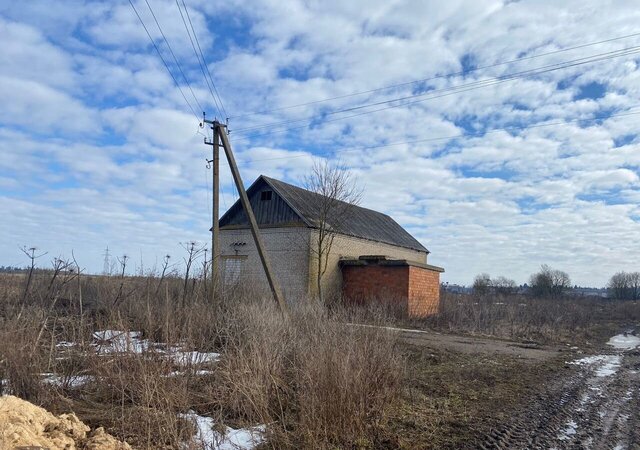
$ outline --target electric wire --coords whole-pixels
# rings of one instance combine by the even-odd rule
[[[182,0],[182,3],[194,37],[200,54],[205,67],[209,77],[209,79],[217,97],[221,108],[224,113],[224,118],[228,117],[227,113],[225,108],[210,71],[205,59],[204,54],[201,47],[187,7],[184,0]]]
[[[430,100],[469,91],[492,86],[512,81],[529,76],[537,75],[568,68],[640,53],[640,46],[622,50],[614,54],[595,55],[585,61],[581,58],[572,62],[554,65],[533,69],[502,77],[489,79],[439,90],[433,90],[426,93],[370,104],[324,114],[324,116],[355,110],[378,105],[387,104],[428,95],[428,97],[412,101],[361,112],[337,118],[322,120],[323,124],[342,120],[396,108],[409,106]],[[240,134],[239,140],[251,139],[306,128],[313,123],[317,116],[294,120],[269,125],[273,127],[282,126],[295,123],[306,122],[303,126],[289,127],[257,134],[247,133],[248,129],[242,129],[244,133],[239,130],[234,131],[235,135]],[[435,92],[447,92],[439,95],[430,95]]]
[[[128,0],[137,17],[144,29],[148,37],[155,49],[163,63],[167,71],[171,77],[174,83],[180,92],[183,98],[187,104],[189,108],[197,120],[200,120],[199,116],[196,112],[184,93],[177,80],[171,71],[168,64],[162,55],[158,47],[141,17],[134,5],[132,0]]]
[[[602,60],[602,58],[607,59],[623,56],[640,52],[640,46],[636,46],[614,51],[606,52],[563,62],[551,64],[539,67],[497,77],[493,77],[486,79],[460,85],[431,90],[426,92],[355,106],[322,113],[323,117],[334,115],[342,113],[355,111],[368,108],[428,96],[430,96],[435,93],[461,90],[463,88],[476,86],[493,85],[494,82],[519,78],[523,78],[530,75],[535,75],[539,73],[546,73],[546,69],[555,68],[565,68]],[[274,122],[242,128],[233,131],[237,134],[245,134],[245,132],[266,128],[305,122],[313,119],[317,115],[299,119],[287,120],[279,122]],[[403,106],[411,103],[405,103],[397,106]]]
[[[180,64],[161,27],[151,6],[147,0],[144,0],[156,24],[161,35],[173,58],[175,63],[188,87],[196,103],[202,112],[204,110],[198,100]]]
[[[497,133],[503,131],[525,131],[531,129],[541,128],[562,125],[579,122],[593,122],[601,120],[604,121],[612,118],[636,115],[640,115],[640,111],[636,112],[628,112],[640,108],[640,106],[634,106],[629,108],[624,113],[611,114],[606,117],[580,118],[523,126],[513,126],[497,128],[493,128],[489,130],[480,131],[473,133],[460,133],[452,135],[405,141],[400,141],[389,143],[370,146],[356,147],[345,147],[335,152],[339,154],[346,153],[357,152],[400,145],[406,145],[464,138],[482,137],[488,134]],[[325,156],[321,155],[304,154],[291,156],[255,159],[248,161],[239,161],[239,164],[244,164],[256,162],[277,160],[305,158],[306,157]]]
[[[389,85],[378,88],[341,95],[277,108],[273,108],[266,110],[257,111],[229,117],[231,119],[235,119],[281,111],[306,106],[372,93],[426,82],[439,79],[465,75],[481,70],[492,68],[551,55],[557,54],[574,50],[630,38],[640,36],[640,32],[598,41],[560,49],[543,53],[490,64],[456,72],[438,75],[422,79],[397,84]]]
[[[216,97],[213,92],[209,79],[208,79],[199,54],[196,48],[195,44],[183,13],[178,0],[176,0],[176,5],[178,8],[184,26],[190,41],[193,50],[196,57],[207,86],[210,93],[214,102],[216,109],[220,115],[222,114]]]

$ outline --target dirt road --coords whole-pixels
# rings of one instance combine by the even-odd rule
[[[640,449],[640,348],[640,339],[630,334],[613,337],[610,345],[599,354],[567,362],[576,369],[565,379],[550,381],[545,392],[540,393],[513,421],[491,432],[482,448],[491,449]]]
[[[420,330],[389,327],[377,327],[399,334],[401,339],[409,344],[436,349],[444,349],[467,354],[490,354],[505,355],[532,362],[545,360],[559,356],[559,349],[532,343],[518,342],[507,340],[474,336],[467,336],[441,333],[429,330]],[[371,325],[353,325],[366,327]]]

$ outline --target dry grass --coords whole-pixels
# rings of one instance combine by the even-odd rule
[[[519,297],[485,298],[444,294],[439,314],[423,320],[401,319],[391,302],[346,310],[336,306],[330,311],[312,302],[294,306],[290,317],[282,317],[266,292],[237,289],[218,294],[214,303],[210,299],[211,285],[198,278],[186,280],[176,277],[94,277],[65,273],[37,272],[26,291],[26,277],[19,275],[0,276],[0,375],[12,392],[58,413],[73,410],[92,427],[104,426],[108,431],[142,449],[178,448],[194,431],[193,426],[177,415],[192,409],[233,428],[262,424],[268,425],[267,448],[459,448],[467,438],[471,441],[508,411],[506,407],[526,400],[533,387],[552,372],[544,367],[523,369],[520,362],[418,349],[399,344],[394,336],[375,328],[346,326],[347,322],[405,325],[456,332],[549,342],[592,340],[610,336],[612,328],[640,320],[637,304],[590,299],[544,300]],[[96,355],[92,332],[107,329],[140,332],[145,339],[165,345],[140,353]],[[196,376],[196,366],[179,367],[162,353],[172,345],[191,350],[220,352],[221,358],[205,376]],[[57,373],[63,381],[58,385],[42,383],[42,373]],[[81,386],[73,386],[78,375],[90,381]],[[65,340],[79,344],[71,348],[56,346]],[[179,368],[184,376],[167,376]]]
[[[314,303],[296,305],[289,317],[284,317],[264,293],[235,291],[219,294],[214,304],[209,299],[210,287],[200,279],[190,280],[150,277],[80,277],[69,274],[52,279],[51,273],[38,273],[24,296],[24,276],[1,277],[0,334],[0,378],[7,379],[7,390],[56,412],[75,411],[89,426],[103,426],[111,433],[142,449],[177,448],[195,431],[191,425],[177,415],[192,409],[233,427],[268,424],[268,448],[376,448],[386,416],[400,394],[405,364],[394,337],[381,330],[355,328],[344,325],[354,312],[327,309]],[[140,332],[144,338],[164,345],[138,353],[96,355],[92,332],[107,329]],[[164,355],[167,347],[220,352],[220,361],[208,367],[212,373],[196,377],[194,367],[179,367]],[[43,383],[43,373],[58,373],[61,383]],[[72,347],[55,345],[67,341],[77,343]],[[168,376],[177,369],[183,371],[183,376]],[[86,382],[76,386],[77,377]]]
[[[311,448],[360,447],[371,448],[375,446],[378,427],[399,392],[403,373],[403,361],[397,350],[394,338],[379,330],[362,330],[346,326],[317,305],[308,305],[294,310],[292,317],[283,320],[270,304],[261,307],[243,306],[236,310],[237,318],[231,322],[229,343],[225,349],[219,368],[222,377],[221,390],[216,398],[220,399],[222,408],[232,416],[246,417],[250,422],[269,423],[273,448]],[[253,334],[253,339],[248,340],[243,337],[249,332]]]
[[[410,326],[423,327],[457,333],[465,333],[492,336],[503,338],[546,343],[560,343],[569,342],[574,344],[599,343],[619,331],[621,327],[637,323],[640,319],[640,308],[637,302],[614,301],[600,298],[577,297],[561,299],[540,299],[520,295],[502,296],[477,296],[448,293],[444,292],[441,299],[440,313],[423,320],[411,321]]]

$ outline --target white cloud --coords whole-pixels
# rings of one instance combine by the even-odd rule
[[[607,112],[639,112],[640,94],[637,56],[608,60],[440,97],[370,114],[357,114],[388,105],[323,116],[335,108],[347,108],[420,93],[426,85],[438,90],[639,44],[639,38],[616,41],[450,77],[353,96],[348,94],[462,70],[462,57],[482,66],[636,32],[640,13],[635,2],[469,1],[378,1],[322,2],[257,0],[222,4],[187,2],[210,69],[231,116],[262,110],[262,114],[231,118],[231,139],[247,185],[261,173],[299,183],[315,156],[340,158],[365,188],[364,205],[392,214],[432,251],[430,262],[446,267],[445,280],[469,283],[477,272],[508,275],[522,282],[543,262],[567,270],[578,284],[603,284],[613,271],[633,268],[640,253],[639,191],[640,146],[634,114],[593,121]],[[147,38],[128,2],[64,2],[53,8],[45,1],[0,6],[0,31],[4,38],[0,54],[0,203],[7,219],[1,222],[0,264],[20,264],[19,244],[36,245],[54,254],[75,252],[91,270],[101,270],[104,246],[117,253],[141,254],[146,262],[179,249],[178,243],[190,239],[208,240],[210,172],[203,167],[212,150],[202,144],[203,134]],[[200,103],[213,115],[212,102],[176,6],[172,0],[149,0]],[[294,123],[295,130],[250,138],[240,128],[316,116],[312,129],[304,121]],[[581,87],[594,81],[607,87],[603,98],[574,100]],[[134,2],[158,45],[162,39],[143,0]],[[223,204],[230,207],[234,193],[228,168],[222,163]],[[189,101],[192,96],[165,47],[162,51]],[[452,139],[441,139],[475,129],[491,132]],[[281,108],[338,96],[343,98],[292,108]]]

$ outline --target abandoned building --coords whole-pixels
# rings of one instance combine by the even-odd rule
[[[342,295],[346,301],[359,302],[374,298],[396,302],[412,316],[424,316],[437,311],[439,303],[439,278],[442,268],[427,264],[428,250],[389,216],[369,209],[343,203],[348,209],[348,214],[335,235],[327,261],[327,269],[322,278],[322,291],[328,295]],[[318,239],[318,207],[322,197],[318,194],[262,175],[246,190],[276,277],[287,300],[291,301],[317,295],[317,253],[311,250]],[[248,219],[239,200],[220,218],[220,267],[223,284],[230,285],[242,280],[262,280],[266,287],[266,278],[250,231]]]

